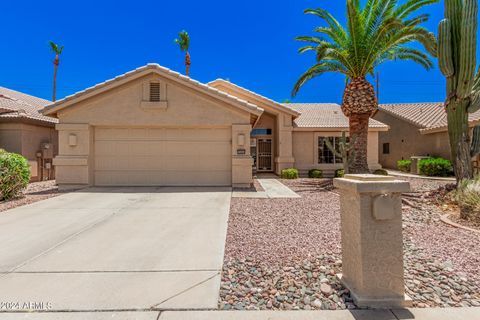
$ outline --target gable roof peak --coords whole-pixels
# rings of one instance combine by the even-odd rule
[[[85,89],[68,96],[45,107],[41,112],[46,115],[55,115],[57,111],[77,102],[79,102],[103,92],[147,75],[154,72],[159,74],[170,80],[177,82],[221,99],[227,99],[227,101],[258,116],[263,113],[263,109],[254,104],[231,95],[215,88],[209,86],[182,74],[160,65],[156,63],[149,63],[145,65]]]

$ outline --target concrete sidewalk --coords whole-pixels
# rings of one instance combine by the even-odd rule
[[[434,308],[430,309],[413,309],[391,310],[358,310],[326,311],[171,311],[107,312],[75,312],[45,313],[0,313],[0,319],[5,320],[34,319],[47,320],[80,320],[87,319],[104,320],[108,319],[127,320],[406,320],[410,319],[419,320],[480,320],[480,308]]]
[[[282,183],[277,179],[267,178],[268,179],[261,178],[257,178],[258,181],[265,191],[266,195],[270,198],[300,198],[300,196],[293,191]]]

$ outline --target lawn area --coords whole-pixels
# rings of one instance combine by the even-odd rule
[[[298,179],[281,181],[303,197],[298,199],[232,199],[219,304],[220,309],[336,309],[355,308],[346,289],[336,280],[336,274],[341,272],[341,247],[339,198],[329,179]],[[452,227],[440,221],[441,209],[429,200],[429,193],[448,182],[408,178],[412,186],[412,192],[403,208],[405,267],[406,290],[416,307],[443,307],[480,306],[480,234]]]

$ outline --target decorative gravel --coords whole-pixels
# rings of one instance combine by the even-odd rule
[[[32,203],[39,201],[59,195],[58,186],[57,188],[55,180],[49,180],[51,181],[34,182],[29,184],[23,196],[12,200],[0,202],[0,212],[8,210],[17,207]]]
[[[302,199],[250,199],[238,198],[232,199],[219,304],[219,309],[270,309],[274,310],[307,309],[335,309],[354,308],[347,290],[341,286],[335,276],[341,269],[339,197],[332,188],[331,180],[319,179],[281,180],[300,195]],[[443,211],[429,201],[429,191],[448,184],[449,182],[407,178],[412,184],[412,192],[405,197],[410,205],[404,205],[404,237],[406,290],[416,307],[480,306],[480,235],[451,227],[440,221],[439,216]]]

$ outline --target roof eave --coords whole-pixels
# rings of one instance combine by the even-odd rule
[[[302,127],[294,126],[293,131],[305,132],[308,131],[322,131],[326,132],[331,131],[347,131],[350,129],[347,127]],[[385,132],[389,130],[390,129],[387,125],[387,127],[369,127],[369,132]]]
[[[156,73],[170,80],[178,82],[190,88],[197,88],[206,94],[238,107],[243,110],[259,116],[265,111],[261,108],[244,100],[239,99],[217,89],[212,88],[197,81],[191,79],[176,72],[172,71],[157,64],[149,64],[139,68],[81,91],[56,102],[40,110],[43,115],[56,117],[57,112],[71,105],[75,104],[122,85],[151,73]]]
[[[255,96],[258,99],[267,105],[274,109],[278,109],[293,116],[295,118],[300,117],[301,113],[297,111],[287,107],[281,104],[252,91],[235,84],[223,79],[217,79],[206,83],[210,86],[216,84],[214,83],[218,83],[226,85],[236,90],[244,91],[246,94],[250,94]]]

